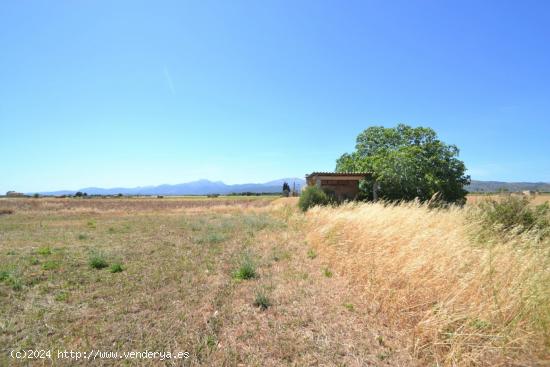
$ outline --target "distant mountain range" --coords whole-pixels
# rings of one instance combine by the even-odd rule
[[[256,193],[278,193],[282,192],[283,183],[287,182],[292,189],[294,182],[298,191],[305,183],[305,180],[301,178],[283,178],[263,183],[250,183],[229,185],[219,181],[200,180],[191,182],[171,185],[165,184],[157,186],[150,186],[130,188],[124,188],[120,187],[114,188],[108,188],[88,187],[75,190],[66,190],[47,192],[39,192],[40,195],[49,196],[72,195],[79,191],[91,195],[115,195],[119,194],[128,195],[190,195],[225,194],[249,192]]]
[[[292,189],[294,182],[298,191],[305,184],[305,180],[301,178],[283,178],[263,183],[250,183],[229,185],[219,181],[200,180],[191,182],[171,185],[165,184],[157,186],[150,186],[130,188],[108,188],[88,187],[75,190],[65,190],[49,192],[41,192],[38,194],[48,196],[73,195],[78,191],[92,195],[115,195],[119,194],[128,195],[192,195],[225,194],[249,192],[256,193],[278,193],[282,191],[283,182],[287,182]],[[471,184],[465,188],[471,192],[495,192],[504,189],[511,192],[517,191],[530,190],[542,192],[550,192],[550,183],[512,182],[484,181],[472,180]]]
[[[525,182],[510,182],[488,181],[480,181],[472,180],[470,185],[466,187],[466,190],[473,192],[496,192],[503,189],[510,192],[514,192],[528,190],[543,192],[550,192],[550,183],[536,182],[537,183]]]

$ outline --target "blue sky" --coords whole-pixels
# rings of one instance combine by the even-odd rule
[[[0,6],[0,193],[12,189],[26,192],[94,186],[111,187],[176,183],[205,178],[229,183],[260,182],[283,177],[300,176],[315,170],[333,170],[338,156],[353,149],[357,134],[371,125],[394,126],[398,123],[433,127],[444,141],[457,145],[473,179],[517,181],[550,181],[550,27],[548,23],[549,1],[202,1],[3,1]]]

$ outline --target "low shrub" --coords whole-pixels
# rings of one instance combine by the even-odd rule
[[[529,231],[533,232],[540,238],[547,237],[550,233],[550,207],[548,202],[537,206],[531,205],[528,198],[524,197],[519,197],[511,195],[499,200],[491,199],[482,201],[478,205],[478,210],[473,212],[471,219],[477,220],[481,225],[483,232],[495,235],[499,235],[511,233],[521,233]]]
[[[323,205],[327,205],[330,203],[330,199],[328,195],[320,188],[316,186],[310,186],[302,191],[298,204],[301,210],[305,211],[314,206]]]
[[[11,209],[0,209],[0,215],[9,215],[14,213],[15,212]]]

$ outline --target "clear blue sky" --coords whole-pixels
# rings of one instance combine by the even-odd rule
[[[26,192],[94,186],[109,187],[177,183],[204,178],[232,183],[260,182],[282,177],[299,176],[314,170],[333,170],[337,156],[353,150],[356,134],[371,125],[395,126],[398,122],[433,127],[445,142],[457,144],[473,179],[519,181],[550,181],[550,2],[544,1],[202,1],[1,1],[0,14],[0,193],[12,189]]]

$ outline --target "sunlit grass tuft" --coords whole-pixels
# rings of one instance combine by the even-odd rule
[[[248,255],[244,255],[240,260],[239,264],[237,268],[233,273],[233,278],[240,280],[246,280],[258,277],[257,276],[256,265]]]
[[[115,273],[122,272],[124,269],[123,265],[120,263],[114,263],[109,267],[109,271],[112,273]]]
[[[95,269],[101,269],[105,268],[109,266],[109,264],[104,254],[100,252],[94,252],[90,255],[88,263],[91,267]]]

